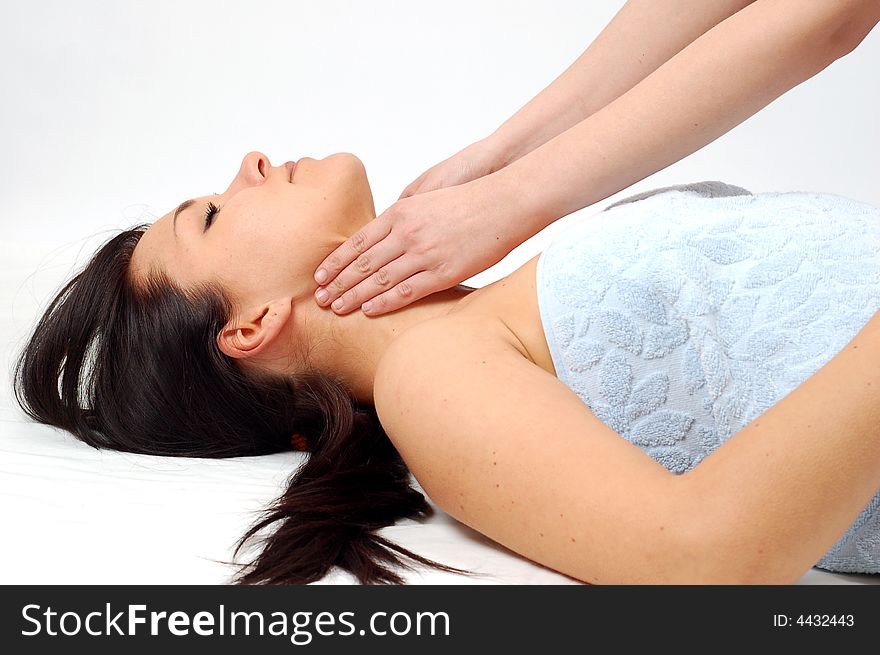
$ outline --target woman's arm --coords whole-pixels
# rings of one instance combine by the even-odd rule
[[[705,33],[624,94],[584,120],[499,171],[470,182],[481,197],[492,198],[513,217],[509,225],[511,241],[521,243],[557,219],[603,199],[673,163],[714,140],[788,90],[811,77],[854,48],[880,19],[880,3],[875,0],[757,0]]]
[[[454,518],[529,559],[588,583],[669,583],[714,582],[723,554],[703,548],[691,522],[702,528],[704,522],[692,520],[676,477],[593,415],[576,394],[555,377],[529,361],[505,337],[506,327],[461,317],[423,322],[398,336],[380,360],[374,382],[374,403],[383,427],[419,482],[434,502]],[[740,572],[732,565],[723,574],[735,580]]]
[[[823,367],[801,385],[706,457],[697,467],[682,476],[688,495],[701,499],[703,525],[699,533],[711,535],[709,548],[719,547],[737,562],[751,563],[747,578],[755,581],[794,582],[814,565],[840,538],[880,489],[880,312],[876,313],[857,335]]]
[[[499,167],[511,163],[592,114],[628,90],[683,48],[712,27],[755,0],[629,0],[584,52],[548,86],[506,121],[485,140],[487,147],[498,154]]]
[[[576,394],[555,377],[528,361],[505,337],[505,328],[487,329],[484,321],[444,323],[443,319],[420,324],[400,335],[380,361],[375,380],[374,402],[382,424],[424,490],[447,513],[523,556],[583,581],[594,583],[759,583],[792,583],[810,569],[844,533],[880,487],[880,316],[879,312],[844,349],[799,387],[719,447],[690,472],[676,476],[594,416]]]

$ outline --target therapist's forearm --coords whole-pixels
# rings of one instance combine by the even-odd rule
[[[511,163],[582,120],[624,93],[695,39],[717,24],[754,0],[629,0],[590,45],[562,74],[498,128],[488,139],[503,165]]]
[[[705,33],[626,93],[586,119],[501,170],[474,181],[502,203],[511,216],[509,239],[519,244],[559,218],[601,200],[662,169],[719,137],[779,96],[820,71],[854,47],[876,22],[879,3],[788,0],[758,0]],[[852,16],[839,9],[855,5]]]

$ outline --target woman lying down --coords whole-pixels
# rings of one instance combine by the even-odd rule
[[[225,193],[192,199],[149,226],[139,225],[110,239],[52,301],[17,363],[15,395],[35,420],[63,428],[92,446],[145,454],[208,457],[259,455],[294,449],[310,451],[284,493],[239,542],[234,555],[266,529],[260,555],[237,570],[236,583],[310,583],[339,565],[365,583],[401,583],[396,566],[423,565],[464,572],[413,553],[377,534],[399,519],[427,517],[432,508],[410,484],[410,471],[435,503],[458,520],[527,558],[587,583],[793,583],[813,566],[836,572],[880,572],[880,209],[835,195],[803,192],[754,194],[719,182],[669,188],[631,199],[577,223],[515,272],[481,289],[458,285],[380,317],[354,312],[341,317],[314,302],[313,270],[322,259],[376,215],[362,161],[348,153],[274,166],[256,151],[248,154]]]

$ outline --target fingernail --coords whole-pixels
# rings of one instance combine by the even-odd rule
[[[344,302],[342,298],[338,298],[332,303],[332,307],[337,310],[341,309],[343,306]]]
[[[324,289],[319,289],[316,294],[316,299],[320,302],[325,302],[329,296],[328,292]]]
[[[366,301],[361,307],[362,311],[367,312],[371,310],[373,306],[372,302],[370,301]]]
[[[327,271],[321,267],[316,273],[315,280],[320,284],[324,283],[327,277]]]

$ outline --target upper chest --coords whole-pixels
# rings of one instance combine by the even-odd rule
[[[448,316],[453,321],[456,314],[472,317],[483,317],[487,320],[496,321],[500,320],[507,328],[505,333],[511,344],[525,357],[556,377],[556,373],[543,328],[537,296],[536,279],[536,271],[539,254],[503,278],[473,292],[458,305]]]

